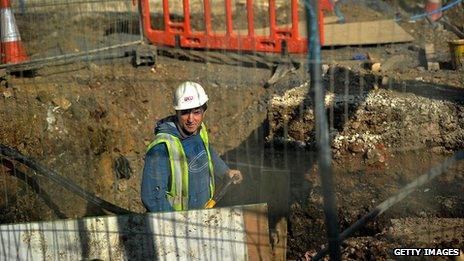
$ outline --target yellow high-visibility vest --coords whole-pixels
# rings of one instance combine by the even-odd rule
[[[184,210],[188,210],[188,162],[181,142],[179,138],[173,135],[165,133],[158,133],[155,138],[155,140],[147,147],[147,152],[156,145],[162,143],[166,144],[168,154],[170,163],[171,173],[171,187],[169,191],[166,191],[166,196],[170,204],[175,211]],[[214,170],[209,148],[209,142],[206,127],[203,123],[201,125],[200,136],[204,144],[208,159],[210,179],[210,199],[213,197],[215,188],[214,179]]]

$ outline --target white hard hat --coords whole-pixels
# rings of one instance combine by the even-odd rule
[[[175,110],[184,110],[191,109],[199,107],[203,105],[208,101],[208,97],[205,92],[203,88],[200,84],[193,82],[188,81],[179,85],[175,91],[173,104]]]

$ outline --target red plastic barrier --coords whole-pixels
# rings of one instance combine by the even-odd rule
[[[144,33],[145,37],[154,45],[177,46],[188,48],[250,51],[265,52],[282,52],[282,43],[285,42],[288,53],[307,53],[307,39],[299,36],[298,0],[291,0],[291,8],[292,22],[291,27],[280,27],[276,25],[276,15],[275,0],[269,0],[269,23],[270,31],[269,35],[256,35],[254,25],[254,15],[253,0],[247,0],[246,3],[248,31],[248,35],[238,35],[233,27],[232,12],[232,0],[225,0],[225,7],[226,25],[225,32],[214,32],[212,29],[210,0],[204,0],[204,11],[205,31],[201,32],[191,30],[190,16],[190,7],[189,0],[183,0],[183,14],[184,20],[180,22],[171,21],[170,17],[168,0],[162,0],[163,10],[164,30],[153,29],[150,15],[149,0],[139,0],[142,17]],[[332,6],[329,0],[321,0],[319,10],[319,25],[322,44],[324,40],[323,21],[323,14],[322,9],[332,10]]]

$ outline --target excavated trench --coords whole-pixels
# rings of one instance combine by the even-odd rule
[[[136,212],[143,212],[138,196],[144,148],[151,138],[152,120],[168,115],[169,97],[153,94],[153,81],[159,82],[156,93],[169,93],[174,82],[188,79],[199,73],[209,74],[207,92],[211,94],[210,112],[207,119],[213,142],[231,167],[238,168],[247,175],[245,182],[228,193],[220,206],[261,202],[268,202],[271,231],[284,218],[288,223],[288,258],[299,258],[316,251],[326,244],[322,193],[317,171],[311,103],[307,99],[308,84],[303,69],[289,75],[271,89],[264,90],[261,85],[268,76],[268,71],[257,68],[244,68],[230,74],[230,66],[210,65],[160,59],[156,74],[147,74],[146,70],[121,66],[93,65],[78,69],[73,77],[78,80],[69,93],[62,91],[62,85],[47,84],[67,79],[59,72],[34,80],[12,80],[8,88],[3,87],[2,114],[6,119],[31,120],[31,129],[8,123],[0,133],[4,141],[100,197]],[[335,179],[341,231],[346,228],[381,202],[454,152],[462,149],[464,142],[464,111],[462,89],[416,82],[385,81],[379,76],[342,67],[331,67],[324,79],[329,87],[326,101],[331,131]],[[390,257],[394,246],[416,246],[416,242],[425,247],[444,246],[463,247],[463,218],[464,165],[460,162],[447,173],[422,187],[361,230],[344,243],[344,258]],[[42,177],[34,176],[25,187],[21,180],[5,175],[12,170],[2,166],[2,223],[98,215],[107,213],[101,209],[80,199]],[[122,155],[128,159],[133,175],[127,179],[117,179],[112,164]],[[63,96],[73,104],[65,109],[56,95]],[[167,79],[170,69],[178,72],[176,80]],[[133,78],[118,77],[118,71],[129,73]],[[224,75],[230,77],[225,86],[214,85],[225,80]],[[18,170],[30,175],[30,171],[19,165]],[[12,96],[6,99],[5,92],[12,90]],[[52,122],[46,120],[50,116],[56,119]],[[66,142],[69,138],[80,143]]]
[[[340,66],[332,66],[324,77],[328,92],[326,104],[331,130],[335,188],[338,204],[340,230],[344,230],[383,201],[394,195],[402,188],[456,152],[463,149],[464,139],[464,90],[450,86],[413,82],[397,81],[361,70],[353,70]],[[288,220],[288,258],[302,258],[304,253],[314,253],[326,243],[321,184],[317,175],[317,154],[315,148],[314,117],[308,97],[309,84],[302,79],[297,87],[278,92],[270,97],[267,120],[239,146],[224,155],[227,160],[250,175],[248,181],[239,187],[223,201],[223,205],[260,202],[269,202],[271,227],[276,225],[282,218]],[[464,216],[463,195],[464,163],[459,162],[446,173],[421,187],[416,188],[414,193],[362,228],[344,243],[344,258],[354,259],[375,257],[392,258],[392,249],[399,246],[446,247],[463,247]]]
[[[288,222],[287,257],[291,259],[304,258],[305,253],[314,253],[326,244],[321,183],[317,175],[314,124],[311,103],[307,98],[308,80],[303,68],[286,76],[270,89],[261,88],[269,77],[269,70],[179,61],[161,57],[153,69],[130,67],[129,62],[110,64],[94,62],[78,63],[62,68],[43,68],[36,79],[10,79],[0,87],[0,140],[94,194],[117,205],[135,212],[145,211],[139,199],[140,176],[146,146],[151,140],[154,121],[170,114],[170,94],[177,83],[192,79],[204,83],[211,100],[207,120],[212,142],[228,164],[245,172],[245,182],[228,193],[219,206],[264,202],[268,201],[271,231],[276,232],[278,223],[284,219]],[[462,83],[458,87],[417,80],[402,80],[340,66],[330,67],[324,78],[328,91],[326,102],[330,131],[340,229],[344,229],[384,200],[453,153],[464,148],[464,91]],[[389,258],[394,247],[464,247],[464,163],[452,167],[448,172],[414,191],[411,195],[363,228],[343,243],[343,259]],[[85,51],[111,41],[111,37],[135,39],[138,31],[135,13],[93,17],[43,14],[38,13],[16,17],[28,51],[37,57]],[[21,222],[102,215],[108,212],[82,199],[20,164],[13,166],[0,157],[0,210],[0,223]],[[128,160],[132,172],[128,179],[119,178],[113,166],[121,156]],[[236,6],[234,25],[246,29],[244,6]],[[277,22],[281,24],[289,22],[288,5],[277,10]],[[415,55],[408,45],[378,48],[394,54],[408,49],[407,54]],[[255,24],[266,26],[266,7],[257,11]],[[198,16],[192,16],[192,27],[201,31],[203,22]],[[155,14],[153,21],[155,28],[163,28],[161,14]],[[221,30],[225,22],[214,16],[214,30]],[[352,7],[354,13],[361,12],[363,17],[372,13]],[[344,59],[350,59],[356,51],[348,49]],[[34,27],[28,27],[28,21],[36,21]],[[329,59],[343,59],[337,53]],[[425,80],[428,72],[420,72]],[[329,50],[331,54],[344,50]]]
[[[335,188],[338,205],[340,230],[345,229],[384,200],[396,194],[401,188],[444,160],[455,152],[463,149],[464,139],[464,109],[463,90],[452,86],[441,85],[410,81],[397,81],[362,70],[351,70],[345,67],[334,66],[329,68],[325,80],[325,86],[329,86],[325,101],[329,120],[334,169]],[[356,233],[353,238],[344,243],[344,258],[355,259],[368,259],[373,256],[387,258],[392,256],[391,250],[395,247],[420,245],[424,247],[452,246],[458,248],[463,246],[462,230],[464,223],[463,188],[464,164],[458,161],[446,174],[418,188],[408,197]],[[300,258],[304,252],[313,253],[326,243],[323,214],[323,202],[320,182],[316,173],[314,117],[308,97],[309,85],[304,83],[297,87],[271,98],[268,116],[269,124],[269,141],[284,151],[299,151],[297,160],[290,154],[286,162],[295,171],[289,175],[290,190],[299,192],[289,194],[289,257]],[[308,164],[301,164],[301,158]]]

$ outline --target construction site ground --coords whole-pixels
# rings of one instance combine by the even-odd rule
[[[230,65],[211,62],[200,62],[159,55],[154,66],[133,67],[130,57],[76,62],[67,65],[42,67],[32,79],[10,75],[2,80],[0,88],[0,141],[77,184],[95,195],[134,212],[146,212],[140,200],[140,186],[145,150],[154,137],[153,128],[156,121],[174,113],[171,102],[173,89],[180,83],[188,80],[202,83],[210,97],[206,117],[211,142],[227,163],[245,173],[244,183],[231,190],[219,206],[268,202],[271,232],[283,218],[288,222],[287,255],[288,259],[302,259],[313,254],[327,244],[321,185],[317,172],[314,125],[311,103],[306,99],[308,78],[305,65],[287,74],[271,87],[264,87],[271,74],[271,69],[245,65]],[[451,70],[447,40],[457,39],[456,35],[441,26],[422,20],[413,23],[405,21],[398,23],[416,40],[408,43],[367,46],[325,48],[322,53],[325,74],[323,79],[328,87],[327,109],[331,130],[335,188],[341,231],[410,182],[464,147],[464,74],[462,70]],[[414,191],[410,196],[384,213],[343,243],[343,259],[384,259],[392,257],[392,249],[396,247],[451,247],[464,249],[464,162],[451,166],[448,172]],[[6,163],[0,166],[1,223],[8,223],[102,215],[109,214],[18,163],[17,169],[31,175],[29,179],[14,174]],[[391,15],[379,7],[349,2],[341,7],[348,20],[377,19]],[[441,69],[437,71],[428,71],[421,57],[425,43],[434,43]],[[382,61],[382,70],[374,73],[353,56],[366,53],[375,54]],[[127,158],[131,169],[130,178],[117,177],[114,162],[120,156]],[[450,21],[462,28],[464,17],[462,4],[446,13]],[[305,61],[305,56],[293,56],[294,60]],[[396,9],[406,14],[402,6]]]

